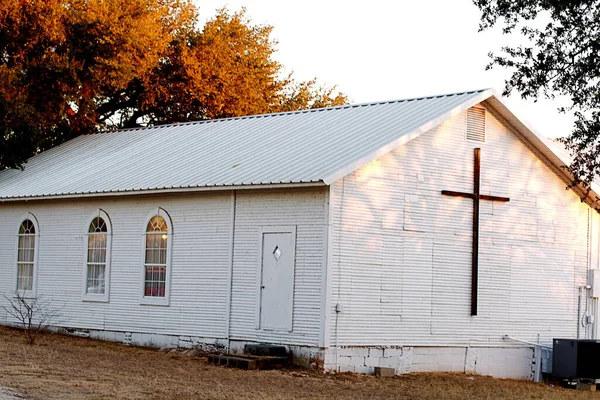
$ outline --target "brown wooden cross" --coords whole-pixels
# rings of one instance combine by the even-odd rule
[[[466,193],[446,190],[442,190],[442,194],[445,195],[469,198],[474,200],[473,215],[472,272],[471,293],[471,316],[477,316],[478,285],[478,264],[479,242],[479,206],[480,200],[485,200],[505,202],[511,201],[506,197],[500,197],[480,194],[480,170],[481,148],[474,148],[474,193]]]

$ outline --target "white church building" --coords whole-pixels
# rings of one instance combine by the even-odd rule
[[[396,368],[396,372],[453,371],[529,379],[540,366],[535,344],[550,345],[553,337],[597,338],[598,307],[590,272],[599,269],[599,204],[596,188],[588,193],[578,188],[565,190],[571,181],[562,166],[569,162],[562,150],[515,117],[492,89],[430,97],[152,127],[81,136],[31,158],[22,170],[0,171],[0,295],[21,291],[51,299],[62,307],[61,326],[96,338],[156,346],[212,345],[237,353],[249,342],[287,345],[297,362],[317,365],[327,370],[369,373],[377,366]],[[0,323],[15,323],[0,306]]]

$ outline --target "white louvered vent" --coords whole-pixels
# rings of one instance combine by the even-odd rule
[[[467,110],[466,132],[466,136],[468,140],[472,140],[476,141],[485,142],[485,108],[472,107]]]

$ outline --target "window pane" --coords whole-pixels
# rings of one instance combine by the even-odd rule
[[[95,245],[96,248],[101,248],[105,249],[106,248],[107,236],[106,234],[94,234],[96,242]]]
[[[106,266],[103,264],[89,264],[88,266],[87,293],[96,294],[105,294],[105,274]]]
[[[168,231],[167,225],[166,222],[162,216],[156,215],[149,222],[147,226],[147,232],[164,232]]]
[[[33,290],[34,265],[35,245],[35,226],[31,220],[28,219],[23,221],[19,229],[17,255],[17,290]]]
[[[107,232],[107,227],[106,223],[103,218],[99,217],[95,217],[90,224],[88,232],[91,233],[98,233]]]
[[[26,220],[22,222],[22,223],[19,230],[19,234],[35,234],[35,227],[31,220]]]
[[[166,279],[166,267],[162,266],[146,266],[144,295],[148,297],[165,297]]]
[[[18,267],[17,290],[33,290],[33,264],[28,263],[26,264],[19,264]]]
[[[148,297],[164,297],[166,289],[166,274],[168,235],[168,227],[164,218],[159,215],[155,215],[149,222],[147,226],[145,257],[145,272],[144,295]]]
[[[87,266],[86,293],[91,294],[105,294],[106,286],[106,279],[105,275],[106,271],[108,228],[105,220],[100,217],[96,217],[90,222],[88,237]]]
[[[106,263],[106,250],[107,234],[88,234],[88,263]]]

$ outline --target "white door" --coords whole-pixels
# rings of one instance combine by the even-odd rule
[[[259,288],[260,297],[258,323],[258,328],[268,330],[292,330],[293,297],[294,287],[295,241],[295,227],[268,227],[261,230],[261,241],[262,249],[260,261],[261,271],[261,276]]]

